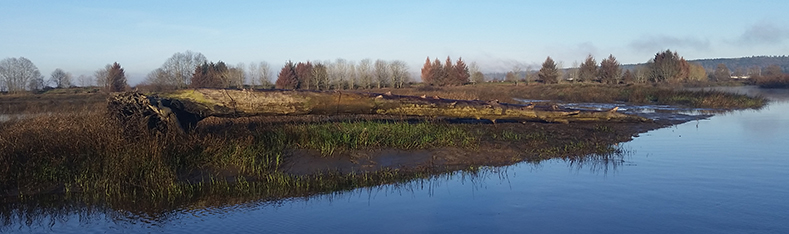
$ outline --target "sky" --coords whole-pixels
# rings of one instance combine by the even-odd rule
[[[688,59],[742,57],[764,55],[789,55],[789,17],[785,17],[789,2],[784,0],[762,1],[758,0],[660,1],[527,1],[399,0],[395,1],[361,0],[306,1],[294,0],[264,1],[120,1],[0,0],[0,58],[23,57],[30,59],[47,79],[53,70],[60,68],[77,76],[88,75],[110,63],[117,62],[123,66],[131,84],[139,83],[151,71],[160,67],[172,54],[189,50],[204,54],[209,61],[223,61],[228,64],[268,62],[275,72],[287,61],[325,61],[340,58],[357,62],[363,59],[404,60],[415,74],[427,58],[461,58],[468,63],[476,62],[484,72],[503,72],[519,65],[536,69],[549,55],[565,67],[582,62],[588,54],[599,61],[611,54],[624,64],[646,62],[658,52],[669,49]]]

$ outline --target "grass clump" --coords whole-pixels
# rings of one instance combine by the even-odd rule
[[[415,123],[399,122],[384,123],[380,122],[344,122],[340,123],[330,123],[311,125],[289,125],[285,127],[297,146],[312,149],[319,149],[323,155],[331,155],[336,150],[352,150],[378,148],[421,149],[444,146],[458,146],[463,147],[472,145],[476,140],[466,131],[456,126],[424,122]]]

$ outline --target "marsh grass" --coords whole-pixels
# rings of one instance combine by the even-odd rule
[[[623,102],[635,104],[649,104],[676,105],[695,108],[711,108],[732,109],[759,108],[764,106],[767,101],[763,98],[708,90],[690,91],[675,87],[662,87],[647,85],[611,85],[579,83],[575,84],[556,84],[552,85],[534,84],[516,86],[511,84],[502,83],[500,84],[489,84],[472,86],[438,87],[425,88],[395,89],[391,90],[394,94],[418,96],[425,95],[453,99],[465,99],[498,100],[502,102],[513,102],[514,98],[536,100],[549,100],[567,102],[596,103],[614,103]],[[384,92],[390,90],[374,90],[372,91]]]
[[[287,136],[293,137],[294,144],[302,148],[317,149],[324,155],[331,155],[337,150],[352,150],[376,148],[422,149],[445,146],[467,147],[475,143],[475,138],[462,128],[442,123],[435,123],[421,122],[413,124],[405,122],[382,123],[378,122],[343,122],[339,123],[328,123],[312,125],[286,125]]]
[[[349,175],[330,174],[313,177],[296,177],[284,174],[278,171],[289,149],[315,149],[327,158],[341,151],[383,148],[408,149],[422,149],[434,147],[469,147],[476,144],[475,138],[462,128],[444,123],[420,123],[372,121],[276,124],[226,124],[213,130],[207,127],[188,134],[169,133],[129,135],[121,132],[119,127],[101,111],[85,111],[79,114],[66,113],[42,116],[0,123],[0,161],[4,162],[0,167],[0,190],[4,196],[21,196],[46,193],[80,193],[122,197],[133,194],[159,199],[193,193],[198,189],[226,184],[230,186],[242,186],[246,184],[265,184],[267,190],[311,191],[315,188],[322,190],[329,186],[342,187],[349,183],[370,184],[370,179],[386,180],[399,176],[399,171],[383,171],[379,174]]]

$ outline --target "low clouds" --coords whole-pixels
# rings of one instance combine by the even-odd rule
[[[699,51],[706,51],[710,49],[710,41],[705,39],[705,40],[689,37],[682,38],[663,35],[657,35],[655,36],[645,36],[630,43],[629,46],[633,49],[639,52],[655,52],[670,49],[674,50],[682,48],[683,49],[693,49]]]
[[[774,45],[779,44],[783,42],[789,38],[789,28],[783,27],[778,26],[770,22],[764,21],[749,26],[743,33],[734,43],[742,45]]]

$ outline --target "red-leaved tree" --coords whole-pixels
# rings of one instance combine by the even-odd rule
[[[297,89],[299,86],[299,81],[297,77],[294,64],[290,61],[285,65],[280,72],[276,81],[275,85],[277,89]]]
[[[424,83],[430,85],[434,84],[434,72],[435,72],[432,65],[429,57],[428,56],[421,70],[421,77]]]

